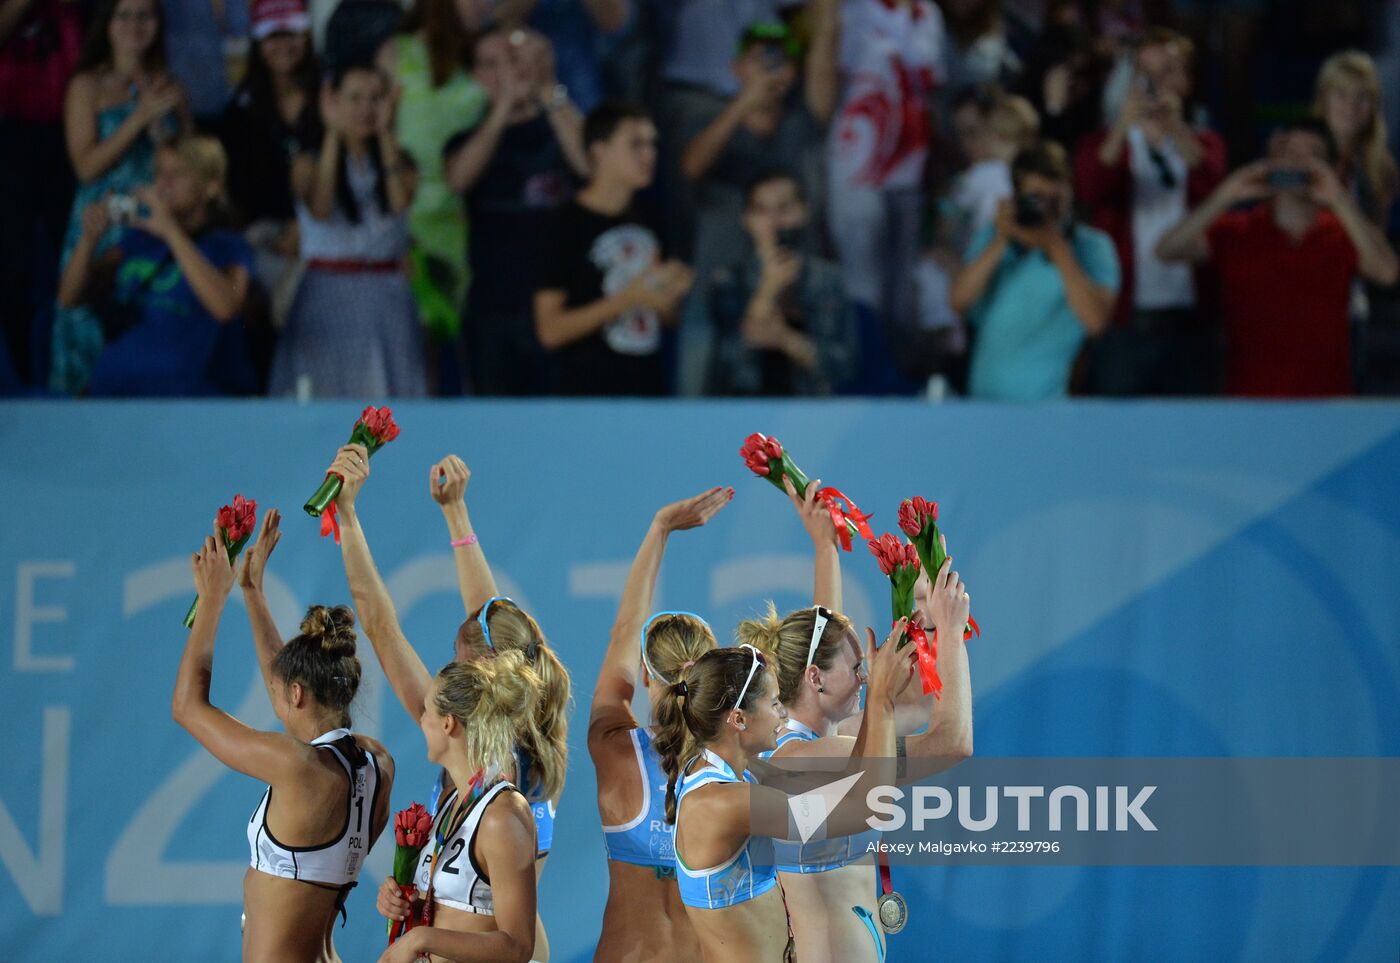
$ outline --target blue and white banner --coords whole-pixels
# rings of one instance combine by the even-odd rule
[[[1084,404],[1018,407],[867,402],[816,404],[461,403],[395,405],[403,436],[376,456],[359,512],[408,634],[432,669],[448,660],[462,614],[445,527],[428,491],[428,466],[448,452],[467,460],[472,517],[502,589],[535,614],[575,677],[570,771],[539,902],[556,961],[591,960],[608,884],[590,765],[583,743],[587,706],[629,561],[656,507],[712,485],[733,484],[738,496],[709,526],[671,539],[656,605],[704,612],[721,633],[772,599],[784,610],[810,601],[811,548],[785,498],[745,471],[737,449],[751,430],[777,434],[807,473],[852,494],[880,531],[895,531],[898,500],[916,493],[935,500],[984,634],[971,644],[977,756],[1400,756],[1400,405]],[[171,721],[169,705],[192,587],[188,558],[235,491],[282,510],[284,537],[269,567],[268,590],[282,632],[291,634],[308,604],[349,601],[338,550],[300,510],[362,406],[265,403],[151,404],[10,403],[0,407],[0,715],[8,739],[0,779],[0,961],[237,960],[246,824],[262,788],[220,766]],[[1400,943],[1400,871],[1392,867],[1291,868],[896,866],[896,885],[910,900],[912,923],[890,942],[892,959],[1394,960]],[[399,762],[394,807],[427,797],[433,777],[417,726],[394,701],[365,644],[366,675],[355,726],[384,740]],[[275,727],[236,591],[217,644],[213,700],[253,726]],[[390,861],[393,840],[379,841],[335,943],[346,961],[375,960],[385,936],[372,896]],[[871,555],[859,544],[845,563],[847,612],[861,624],[886,625],[888,589]]]

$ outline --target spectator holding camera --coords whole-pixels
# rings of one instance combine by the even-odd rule
[[[84,231],[84,212],[97,200],[110,195],[127,197],[135,187],[151,182],[155,147],[189,129],[189,112],[183,90],[166,69],[164,17],[159,0],[107,0],[96,13],[86,36],[75,74],[68,87],[63,110],[68,154],[79,183],[69,220],[61,266],[66,265]],[[100,321],[85,308],[58,309],[54,323],[49,387],[58,393],[79,394],[86,388],[93,363],[103,342]],[[97,253],[104,251],[116,240],[113,231],[98,240]]]
[[[1212,131],[1192,127],[1186,120],[1185,105],[1191,93],[1192,45],[1186,37],[1164,28],[1150,31],[1136,49],[1131,85],[1112,126],[1083,140],[1076,155],[1076,191],[1093,224],[1114,237],[1124,280],[1114,314],[1114,326],[1093,345],[1093,381],[1096,391],[1107,395],[1204,394],[1212,388],[1212,337],[1197,310],[1196,282],[1190,265],[1164,261],[1154,253],[1158,240],[1219,185],[1227,171],[1224,140]]]
[[[1290,397],[1345,395],[1354,391],[1348,310],[1352,285],[1357,277],[1382,286],[1396,283],[1397,257],[1380,231],[1366,216],[1334,171],[1337,153],[1330,129],[1321,120],[1307,119],[1285,126],[1271,139],[1269,157],[1237,170],[1202,204],[1160,240],[1156,252],[1162,259],[1197,264],[1210,262],[1219,275],[1227,345],[1226,391],[1238,395]]]
[[[660,236],[653,218],[635,202],[636,195],[653,181],[656,162],[656,128],[647,112],[620,104],[604,104],[587,115],[583,136],[591,177],[578,196],[557,210],[553,224],[542,233],[535,281],[534,316],[538,339],[557,361],[557,392],[566,395],[659,395],[666,392],[666,375],[661,354],[663,325],[672,323],[693,279],[689,267],[677,261],[664,259]]]
[[[383,73],[370,64],[348,66],[334,73],[320,93],[320,109],[325,130],[319,153],[296,156],[292,170],[304,272],[286,327],[279,341],[271,375],[270,394],[307,397],[411,397],[426,394],[425,358],[419,317],[405,270],[408,242],[407,214],[416,187],[413,166],[394,138],[394,101]]]
[[[994,225],[973,238],[951,292],[952,307],[966,318],[976,333],[969,380],[969,394],[979,398],[1026,401],[1066,396],[1072,366],[1085,336],[1099,335],[1109,324],[1119,284],[1119,267],[1110,237],[1073,219],[1071,176],[1065,151],[1054,142],[1043,142],[1019,152],[1010,166],[1016,196],[1001,203]]]
[[[96,200],[83,210],[83,231],[60,280],[59,301],[64,307],[93,306],[110,339],[95,361],[88,393],[94,396],[203,396],[250,393],[256,385],[239,318],[248,292],[252,253],[240,235],[217,225],[224,203],[225,155],[217,139],[190,136],[158,150],[154,185],[136,188],[131,206]],[[99,239],[116,230],[117,242],[98,253]]]
[[[836,265],[815,255],[810,213],[798,178],[790,172],[774,171],[759,174],[749,186],[743,220],[753,254],[709,273],[695,299],[708,314],[718,342],[709,385],[713,393],[727,395],[800,396],[829,395],[854,372],[857,347],[856,323]]]
[[[470,220],[480,242],[471,246],[471,282],[466,320],[469,368],[475,393],[487,395],[543,394],[549,389],[542,350],[535,334],[530,273],[535,241],[548,222],[550,214],[573,196],[576,182],[587,176],[587,158],[583,146],[583,118],[555,77],[550,43],[535,31],[491,29],[479,36],[474,47],[473,74],[488,92],[492,106],[482,122],[447,143],[446,180],[454,191],[466,194]]]

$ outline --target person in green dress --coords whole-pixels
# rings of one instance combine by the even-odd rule
[[[456,133],[476,126],[488,108],[488,93],[467,71],[473,35],[485,25],[474,14],[475,6],[450,0],[418,0],[405,19],[403,32],[390,39],[380,51],[379,66],[395,81],[399,102],[395,132],[401,147],[411,155],[418,169],[418,190],[409,213],[409,227],[414,249],[414,292],[423,318],[436,342],[455,341],[470,279],[467,259],[468,223],[462,200],[444,182],[444,147]]]

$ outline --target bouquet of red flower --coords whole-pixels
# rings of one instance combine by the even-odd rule
[[[755,475],[765,478],[779,490],[785,493],[784,478],[791,478],[798,497],[805,497],[809,479],[796,465],[777,439],[760,433],[754,433],[747,437],[740,451],[746,465]],[[875,538],[868,524],[870,515],[862,512],[852,499],[835,487],[827,486],[818,491],[816,497],[826,506],[838,535],[841,546],[845,551],[851,551],[853,538],[857,535],[869,539]]]
[[[930,579],[936,577],[946,558],[937,524],[938,504],[916,496],[902,502],[898,511],[898,520],[900,528],[910,539]],[[975,619],[970,618],[964,629],[964,641],[970,639],[975,632],[980,638],[980,629]]]
[[[408,808],[397,813],[394,819],[394,831],[396,847],[393,863],[393,877],[405,899],[412,904],[416,896],[415,875],[421,851],[428,843],[434,820],[423,805],[415,802]],[[389,920],[389,945],[421,921],[412,913],[404,920]]]
[[[240,494],[236,494],[231,505],[226,505],[220,508],[216,516],[216,522],[232,565],[252,535],[256,524],[256,500],[245,499]],[[192,628],[196,617],[198,597],[197,595],[189,608],[183,622],[184,628]]]
[[[922,626],[914,620],[914,593],[920,570],[920,558],[913,545],[901,542],[897,536],[886,533],[878,539],[869,540],[868,545],[891,584],[892,623],[906,617],[911,617],[903,637],[897,644],[901,648],[910,642],[915,645],[924,694],[941,692],[942,684],[936,672],[936,643],[929,640]]]
[[[381,447],[398,437],[400,430],[394,421],[390,407],[376,408],[368,405],[354,426],[347,444],[362,444],[370,457]],[[324,481],[303,507],[309,516],[321,518],[321,533],[323,537],[333,534],[335,541],[339,545],[340,537],[335,501],[343,485],[343,478],[333,473],[328,473]]]

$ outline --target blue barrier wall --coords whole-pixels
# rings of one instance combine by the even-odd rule
[[[782,496],[746,473],[736,451],[749,430],[778,434],[810,474],[842,487],[875,514],[876,531],[894,530],[898,499],[918,493],[936,499],[985,634],[971,645],[978,755],[1400,755],[1400,405],[1064,405],[1033,408],[889,403],[633,405],[629,403],[396,405],[403,436],[376,458],[360,512],[408,633],[431,667],[448,659],[462,614],[441,516],[426,491],[428,465],[453,451],[472,465],[471,513],[502,587],[535,613],[574,674],[573,759],[540,902],[558,961],[591,960],[607,884],[590,767],[581,739],[589,695],[629,560],[656,506],[717,483],[736,486],[739,497],[707,528],[672,539],[657,605],[697,609],[728,627],[772,597],[784,609],[809,601],[810,546]],[[185,635],[178,625],[192,591],[188,562],[216,507],[237,491],[283,510],[285,536],[273,560],[268,587],[283,631],[293,630],[306,604],[348,600],[338,552],[300,511],[359,406],[278,404],[84,405],[0,405],[0,488],[7,517],[0,543],[0,707],[9,746],[0,776],[0,960],[236,960],[246,825],[262,787],[219,766],[169,719],[169,694]],[[915,910],[912,926],[891,941],[892,959],[1395,959],[1400,942],[1400,872],[1388,868],[902,868],[896,870]],[[365,645],[368,669],[356,726],[385,740],[400,762],[395,807],[425,797],[433,779],[416,726],[395,703]],[[253,725],[274,726],[236,591],[217,649],[214,700]],[[380,841],[336,943],[347,961],[376,959],[383,926],[373,909],[373,882],[386,874],[393,841]],[[885,621],[888,593],[872,558],[859,547],[846,564],[848,612],[863,625]]]

